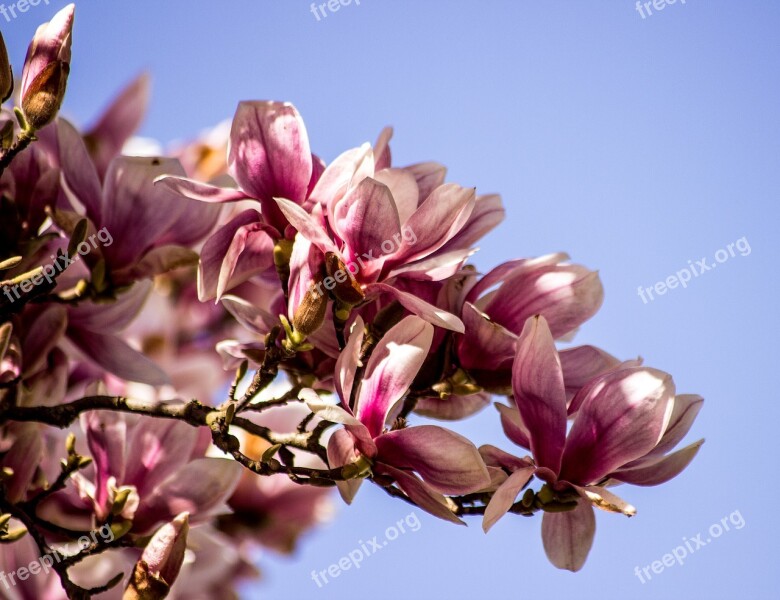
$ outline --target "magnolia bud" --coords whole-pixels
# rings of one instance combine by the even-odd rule
[[[123,596],[123,600],[158,600],[167,596],[180,571],[184,559],[189,528],[188,513],[182,513],[171,522],[164,525],[157,531],[147,545],[131,576],[130,581]]]
[[[71,37],[75,8],[72,4],[59,11],[51,21],[40,26],[36,32],[28,50],[22,75],[21,88],[22,109],[31,130],[39,129],[50,123],[56,116],[64,96],[71,58]]]
[[[351,306],[357,305],[365,299],[365,295],[361,287],[343,261],[334,253],[327,252],[325,264],[328,276],[333,280],[330,283],[333,295],[344,304]]]
[[[14,86],[13,70],[10,64],[6,48],[2,34],[0,32],[0,103],[5,102],[12,95]]]
[[[57,114],[64,98],[69,70],[69,65],[62,61],[54,61],[46,66],[31,83],[22,100],[22,108],[27,121],[33,130],[41,129],[53,121]]]
[[[295,312],[293,319],[293,325],[295,332],[307,336],[312,334],[317,331],[322,324],[324,320],[327,308],[328,298],[321,288],[320,281],[316,284],[313,282],[304,296]]]

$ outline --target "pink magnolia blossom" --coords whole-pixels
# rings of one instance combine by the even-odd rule
[[[434,327],[417,317],[409,316],[388,331],[373,351],[367,363],[364,380],[354,390],[355,405],[351,410],[350,405],[363,335],[363,323],[359,319],[337,366],[337,390],[342,405],[336,406],[309,403],[310,407],[324,418],[342,423],[346,426],[333,435],[328,446],[328,454],[332,467],[347,465],[360,461],[361,457],[369,462],[374,475],[384,475],[395,481],[404,492],[423,509],[445,520],[460,522],[448,506],[442,494],[465,494],[487,487],[489,480],[487,469],[473,444],[458,434],[437,426],[423,425],[386,431],[386,424],[396,405],[413,381],[429,349]],[[351,502],[361,481],[354,479],[338,486],[346,501]]]
[[[567,398],[560,358],[555,348],[553,335],[544,317],[536,316],[528,319],[518,341],[518,350],[513,369],[513,395],[516,409],[501,408],[504,431],[513,442],[531,451],[534,459],[509,467],[513,472],[493,497],[485,512],[484,525],[486,531],[508,510],[517,494],[534,474],[558,492],[575,491],[580,498],[574,511],[544,513],[542,533],[548,556],[557,567],[573,570],[581,568],[592,544],[595,529],[591,504],[605,510],[633,515],[636,510],[604,487],[612,480],[645,485],[657,485],[675,477],[690,463],[703,442],[699,441],[671,454],[667,454],[687,433],[701,405],[701,399],[696,396],[675,396],[675,388],[670,375],[654,369],[636,366],[625,366],[595,377],[580,388],[567,409]],[[500,450],[487,446],[481,449],[489,465],[507,468]],[[567,435],[567,415],[574,414],[571,428]]]

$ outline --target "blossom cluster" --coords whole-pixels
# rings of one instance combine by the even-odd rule
[[[505,218],[501,198],[447,181],[446,167],[431,161],[400,167],[392,162],[390,127],[375,142],[347,150],[328,164],[313,152],[303,119],[292,104],[273,101],[240,102],[231,124],[160,156],[127,156],[121,153],[143,119],[149,83],[143,75],[129,85],[85,132],[58,115],[70,72],[73,5],[39,28],[30,46],[18,90],[0,37],[0,97],[17,105],[0,113],[0,287],[38,280],[0,303],[0,568],[5,572],[57,552],[52,571],[18,582],[11,596],[45,598],[210,598],[256,572],[248,556],[256,547],[292,552],[302,533],[329,515],[334,486],[349,504],[366,481],[434,516],[455,523],[479,515],[485,532],[506,514],[542,514],[543,547],[554,566],[575,571],[582,568],[594,539],[594,508],[633,515],[635,509],[611,491],[616,484],[658,485],[678,475],[695,457],[702,440],[677,450],[703,404],[700,396],[677,394],[671,375],[587,345],[559,349],[601,306],[604,292],[598,274],[559,254],[510,260],[483,274],[468,262],[478,242]],[[506,437],[480,446],[438,422],[463,420],[487,408],[493,399]],[[67,553],[67,543],[103,526],[113,534]],[[78,249],[102,233],[111,243]],[[514,455],[493,444],[516,444]]]

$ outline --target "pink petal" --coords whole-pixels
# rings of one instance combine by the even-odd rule
[[[479,451],[486,465],[490,467],[499,468],[511,472],[529,467],[534,465],[533,461],[528,457],[520,458],[491,445],[487,444],[480,446]]]
[[[674,386],[670,375],[657,370],[643,367],[633,367],[610,373],[583,388],[584,399],[568,437],[564,454],[561,478],[576,484],[586,485],[598,481],[606,475],[631,461],[643,456],[655,447],[664,431],[671,415]]]
[[[528,319],[518,340],[517,353],[513,368],[512,383],[515,403],[524,422],[530,433],[531,450],[538,465],[550,469],[555,472],[559,472],[566,436],[566,398],[560,362],[550,330],[544,317],[538,316]]]
[[[592,546],[596,527],[594,511],[589,502],[579,499],[577,508],[573,511],[557,513],[544,512],[542,523],[542,535],[545,551],[550,562],[559,569],[564,569],[574,572],[579,571],[584,564]]]
[[[393,135],[393,127],[385,127],[381,132],[374,146],[374,154],[376,158],[376,170],[386,169],[390,167],[392,162],[391,152],[389,143]]]
[[[190,512],[192,524],[197,524],[207,521],[218,513],[228,511],[224,504],[232,494],[243,471],[243,467],[235,461],[218,458],[201,458],[191,462],[157,486],[151,494],[145,498],[139,507],[134,524],[134,530],[140,533],[145,532],[157,523],[171,519],[183,512]]]
[[[676,446],[687,434],[703,405],[704,400],[701,396],[695,395],[684,394],[675,396],[672,412],[669,423],[661,439],[655,448],[650,452],[653,456],[665,454]]]
[[[269,234],[267,225],[261,223],[249,223],[239,227],[236,231],[224,257],[220,270],[217,283],[216,296],[218,300],[227,290],[257,274],[262,272],[270,267],[269,258],[272,262],[273,255],[274,241]]]
[[[604,351],[594,346],[587,345],[566,349],[559,353],[567,395],[567,401],[570,402],[576,392],[593,378],[606,372],[620,364],[621,361]]]
[[[90,331],[68,328],[68,338],[93,361],[107,371],[123,379],[144,383],[154,386],[165,385],[171,381],[163,370],[147,357],[132,348],[116,336],[109,334],[102,334]]]
[[[71,38],[75,8],[75,4],[69,4],[57,13],[52,20],[39,26],[29,47],[24,65],[21,83],[21,96],[24,97],[29,87],[35,79],[45,68],[49,63],[59,60],[69,64],[71,59]]]
[[[441,250],[452,250],[460,248],[471,248],[481,239],[501,223],[505,217],[505,213],[500,196],[496,195],[476,196],[474,208],[468,220],[463,227]]]
[[[466,300],[475,304],[484,293],[513,275],[519,270],[529,271],[547,266],[554,266],[563,261],[567,260],[570,257],[564,253],[557,253],[530,259],[515,259],[501,264],[482,277],[479,281],[468,293]]]
[[[269,201],[275,197],[284,197],[300,205],[305,200],[313,171],[311,150],[305,126],[297,110],[288,102],[240,102],[234,118],[230,137],[229,162],[230,171],[242,190],[259,199]]]
[[[465,334],[458,342],[458,355],[461,365],[466,369],[497,370],[507,368],[514,361],[517,336],[498,324],[490,320],[489,316],[477,309],[473,304],[466,302],[463,307],[461,315],[465,328]]]
[[[659,485],[676,477],[687,467],[696,455],[704,441],[702,439],[669,455],[648,457],[634,462],[631,467],[620,469],[609,476],[625,483],[643,486],[652,486]]]
[[[510,276],[484,306],[477,305],[494,320],[513,332],[518,331],[527,318],[540,313],[548,321],[553,337],[557,339],[574,330],[596,313],[603,301],[603,288],[597,272],[593,272],[577,265],[562,265],[553,267],[544,267],[532,269],[523,266]]]
[[[379,453],[378,460],[398,468],[416,471],[427,484],[436,491],[447,494],[464,494],[476,491],[489,485],[490,478],[485,465],[476,447],[465,437],[440,427],[429,425],[422,425],[389,432],[378,437],[375,441]]]
[[[364,144],[363,146],[346,151],[334,160],[325,170],[310,195],[309,202],[313,204],[319,204],[327,212],[330,223],[334,222],[333,209],[337,203],[341,200],[352,182],[356,184],[363,179],[374,175],[374,162],[372,150],[370,144]]]
[[[139,128],[148,107],[150,88],[150,77],[145,73],[137,77],[124,88],[103,113],[97,122],[84,137],[91,143],[90,153],[101,178],[104,176],[112,159],[120,154],[126,142]]]
[[[354,260],[364,254],[375,258],[366,264],[371,271],[381,268],[380,260],[384,255],[381,244],[389,240],[396,248],[396,240],[401,237],[398,211],[390,189],[385,185],[371,178],[365,178],[355,187],[350,189],[334,210],[335,221],[331,224],[338,235],[346,242],[350,252],[347,260]],[[369,276],[364,267],[360,274],[362,280]]]
[[[281,198],[277,198],[276,203],[283,214],[292,226],[304,237],[319,248],[323,253],[330,252],[339,253],[335,245],[328,235],[323,225],[315,220],[311,215],[298,205],[288,200]]]
[[[261,216],[257,211],[250,209],[240,213],[229,222],[216,231],[202,247],[198,276],[198,297],[200,301],[205,301],[216,297],[220,275],[225,258],[237,233],[243,226],[260,222]],[[267,252],[263,261],[255,270],[259,272],[272,266],[273,261],[271,252]],[[243,281],[239,278],[235,278],[227,284],[223,283],[224,292]],[[254,273],[242,269],[240,273],[241,277],[250,278]]]
[[[103,252],[113,267],[127,266],[135,261],[174,224],[183,213],[191,208],[191,201],[184,199],[161,186],[154,186],[153,181],[162,174],[184,174],[179,162],[173,159],[138,157],[119,157],[112,162],[106,175],[104,190],[105,199],[101,224],[107,228],[115,240],[111,245],[103,248]]]
[[[431,418],[450,421],[461,420],[477,413],[490,404],[491,395],[485,392],[481,392],[465,396],[459,395],[450,395],[445,398],[427,397],[418,399],[414,412],[419,415]]]
[[[514,406],[507,406],[497,402],[495,405],[500,414],[501,423],[504,432],[507,437],[516,444],[522,447],[530,450],[531,442],[530,443],[531,435],[520,414],[519,410]]]
[[[99,176],[80,134],[67,120],[60,118],[56,124],[57,137],[59,149],[59,157],[63,178],[66,185],[65,189],[66,195],[84,206],[87,216],[95,223],[101,222],[103,197]]]
[[[118,413],[99,411],[93,411],[84,414],[81,419],[82,428],[86,434],[88,446],[94,462],[96,479],[95,484],[95,503],[99,509],[104,509],[108,496],[108,479],[112,476],[121,482],[124,477],[126,461],[126,443],[127,427],[125,415]]]
[[[43,365],[47,358],[49,353],[60,341],[65,332],[67,325],[67,311],[63,306],[49,305],[42,310],[37,312],[34,319],[27,329],[22,346],[22,355],[24,359],[24,374],[29,375],[37,372]]]
[[[487,533],[492,526],[512,507],[518,494],[525,486],[533,475],[535,467],[527,467],[512,473],[506,481],[495,491],[488,504],[485,511],[482,524],[483,530]]]
[[[364,286],[366,294],[380,293],[387,293],[391,295],[406,309],[430,323],[439,327],[461,333],[465,330],[463,324],[459,318],[448,312],[434,306],[414,295],[397,289],[390,285],[382,283],[375,283]]]
[[[419,188],[413,175],[405,170],[387,168],[382,170],[378,170],[374,176],[375,180],[387,186],[389,189],[396,205],[400,223],[404,224],[417,209],[419,200]]]
[[[383,431],[388,414],[396,403],[404,396],[414,380],[428,354],[433,336],[433,327],[418,317],[410,316],[405,318],[387,332],[374,349],[366,366],[365,374],[359,391],[355,412],[357,417],[368,429],[374,437],[379,436]]]
[[[155,180],[155,185],[165,188],[178,195],[189,199],[207,203],[224,203],[235,202],[250,199],[245,192],[239,189],[225,188],[201,182],[181,176],[163,175]]]
[[[18,503],[24,499],[32,483],[34,476],[44,457],[44,450],[43,441],[39,432],[35,427],[29,427],[22,430],[2,460],[2,466],[13,470],[12,476],[6,481],[4,493],[7,500],[12,503]]]
[[[355,440],[345,429],[338,429],[330,438],[327,448],[328,464],[331,469],[341,467],[356,461],[361,455],[355,445]],[[364,479],[353,479],[351,480],[335,482],[342,498],[347,504],[351,504]]]
[[[403,259],[410,262],[429,255],[442,247],[460,231],[470,217],[475,201],[475,192],[473,188],[463,188],[455,184],[446,184],[435,189],[406,222],[404,226],[414,232],[416,238],[413,242],[405,239],[394,257],[398,260]]]
[[[424,162],[405,167],[404,170],[413,175],[418,185],[420,199],[425,200],[432,194],[434,190],[444,184],[447,172],[447,168],[439,163],[431,162]]]
[[[350,401],[355,375],[360,364],[359,360],[365,333],[365,327],[362,319],[359,315],[353,324],[351,333],[344,349],[340,354],[337,360],[335,371],[336,376],[335,385],[336,391],[344,406],[348,406]]]
[[[182,422],[148,418],[142,418],[133,428],[128,446],[128,454],[130,458],[122,483],[126,485],[135,485],[140,496],[142,497],[171,475],[175,473],[189,461],[198,440],[198,430]]]
[[[389,475],[394,479],[398,486],[418,507],[435,516],[452,523],[465,525],[465,523],[452,512],[443,495],[436,492],[412,474],[383,463],[378,463],[374,469],[375,473]]]

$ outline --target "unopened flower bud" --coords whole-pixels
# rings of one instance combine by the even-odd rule
[[[21,87],[22,110],[30,128],[34,130],[44,127],[55,118],[64,97],[71,57],[71,37],[75,5],[71,4],[59,11],[51,21],[39,27],[29,47],[22,76]]]
[[[328,302],[328,298],[313,281],[295,312],[293,319],[293,325],[295,332],[305,336],[310,335],[317,331],[324,321]]]
[[[158,600],[167,596],[171,587],[177,578],[185,556],[189,526],[188,519],[189,515],[185,512],[176,517],[173,521],[162,526],[154,535],[147,545],[131,576],[130,581],[123,596],[123,600]]]
[[[14,81],[12,68],[8,56],[7,51],[2,34],[0,32],[0,103],[5,102],[12,95],[14,86]]]
[[[41,129],[53,121],[58,112],[64,97],[69,69],[69,65],[61,61],[57,61],[48,64],[32,82],[22,100],[22,108],[27,121],[33,130]]]
[[[328,276],[333,279],[327,289],[332,289],[333,295],[340,301],[345,304],[351,306],[357,305],[365,299],[365,295],[361,287],[343,261],[334,253],[327,252],[325,264]]]

